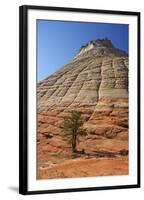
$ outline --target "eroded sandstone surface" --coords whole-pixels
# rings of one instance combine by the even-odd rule
[[[82,47],[78,53],[71,62],[66,65],[53,74],[37,84],[37,111],[38,115],[37,140],[37,164],[38,169],[37,178],[75,177],[83,176],[84,172],[88,176],[97,175],[112,175],[112,165],[109,163],[119,163],[117,173],[113,171],[113,175],[125,174],[128,173],[128,100],[128,55],[124,52],[114,47],[110,40],[106,39],[90,41],[89,43]],[[71,146],[68,142],[66,137],[64,137],[63,124],[64,116],[67,116],[73,110],[81,111],[84,122],[84,127],[87,131],[88,135],[84,137],[79,137],[77,143],[77,148],[79,151],[84,150],[84,154],[71,155]],[[65,173],[65,164],[67,167],[67,162],[70,161],[69,167],[72,166],[72,162],[75,161],[79,165],[83,165],[85,159],[91,163],[91,160],[99,163],[98,166],[93,169],[85,167],[85,171],[80,172],[76,175],[71,175],[67,168],[67,176]],[[102,163],[107,163],[108,170],[97,172],[98,169]],[[51,175],[49,170],[55,169],[57,168],[57,176]],[[59,165],[62,172],[58,173]],[[97,161],[102,158],[102,162]],[[91,173],[94,169],[97,171]]]

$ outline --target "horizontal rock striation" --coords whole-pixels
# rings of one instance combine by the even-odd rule
[[[96,105],[99,100],[105,98],[112,98],[110,99],[119,98],[128,98],[128,59],[127,54],[120,50],[113,47],[113,46],[109,40],[100,40],[91,42],[85,47],[80,52],[76,57],[77,59],[74,58],[71,63],[68,64],[52,75],[39,83],[37,88],[38,104],[38,112],[47,111],[54,106],[62,107],[65,106],[74,106],[78,104],[85,105]],[[97,48],[105,48],[107,52],[112,51],[114,54],[109,53],[105,55],[101,54],[101,50],[97,50]],[[91,50],[95,52],[95,50],[100,53],[96,53],[91,54]],[[94,43],[95,45],[92,49],[91,46]],[[89,56],[86,56],[86,51]]]

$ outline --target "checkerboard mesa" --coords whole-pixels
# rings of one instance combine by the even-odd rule
[[[37,87],[38,105],[38,112],[47,111],[57,107],[63,109],[74,106],[80,105],[87,106],[96,106],[101,99],[117,99],[121,98],[128,99],[128,56],[125,52],[114,47],[112,43],[109,39],[105,38],[106,39],[101,39],[90,41],[86,45],[82,46],[79,52],[73,59],[71,62],[61,68],[56,72],[52,75],[48,77],[44,80],[38,83]]]
[[[81,59],[83,57],[95,56],[95,57],[112,56],[125,56],[128,54],[122,50],[119,49],[114,47],[114,46],[111,41],[111,40],[107,39],[109,38],[105,38],[103,39],[99,39],[90,41],[86,44],[81,47],[79,52],[78,53],[74,58],[75,59]]]
[[[78,53],[69,63],[62,67],[56,72],[37,84],[37,115],[38,113],[37,143],[38,147],[37,152],[39,172],[41,175],[41,166],[52,167],[46,164],[49,160],[54,164],[58,164],[73,159],[71,152],[71,146],[68,142],[68,140],[65,136],[63,126],[65,118],[69,116],[72,111],[80,112],[83,120],[83,124],[82,128],[86,131],[87,135],[83,137],[79,136],[77,139],[77,152],[85,152],[83,153],[76,153],[78,157],[86,157],[91,158],[104,157],[108,163],[109,156],[119,159],[128,155],[128,56],[125,52],[114,47],[111,41],[106,38],[104,39],[94,40],[81,47],[80,51]],[[43,178],[40,174],[39,178]],[[127,158],[125,158],[127,164]]]

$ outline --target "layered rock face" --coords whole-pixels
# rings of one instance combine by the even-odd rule
[[[92,153],[97,151],[104,152],[111,152],[119,155],[123,151],[128,151],[128,55],[123,51],[114,47],[110,40],[106,39],[91,41],[80,49],[78,53],[71,62],[66,65],[52,75],[37,84],[37,102],[38,124],[37,145],[38,143],[37,155],[39,168],[46,165],[50,160],[52,164],[66,160],[71,148],[64,136],[62,127],[64,116],[69,115],[70,111],[77,110],[81,112],[84,120],[84,127],[89,134],[85,137],[80,137],[77,145],[79,150],[84,149],[87,153]],[[60,160],[54,158],[53,154],[63,155]]]
[[[38,112],[44,112],[52,109],[53,106],[64,107],[80,105],[95,105],[100,101],[98,100],[106,98],[115,99],[121,98],[128,99],[128,58],[126,54],[122,51],[113,47],[113,46],[109,40],[98,40],[90,43],[85,47],[83,47],[75,58],[71,62],[49,77],[43,81],[38,84],[38,88],[37,92],[38,96]]]

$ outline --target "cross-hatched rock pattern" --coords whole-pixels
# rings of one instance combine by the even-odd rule
[[[66,65],[53,74],[37,84],[37,110],[38,116],[37,139],[38,149],[37,147],[38,166],[40,167],[50,160],[52,163],[61,161],[66,159],[66,155],[70,152],[71,148],[64,136],[62,127],[64,116],[69,115],[70,111],[77,110],[81,112],[84,120],[84,127],[89,134],[85,137],[79,137],[79,141],[77,145],[77,149],[83,149],[87,152],[91,153],[98,150],[106,152],[114,152],[118,153],[123,150],[128,151],[128,70],[129,66],[128,61],[128,55],[123,51],[114,47],[111,41],[106,38],[98,40],[92,41],[82,47],[76,56]],[[65,154],[65,157],[61,156],[61,159],[55,159],[52,155],[53,153],[61,155]]]
[[[83,49],[81,49],[80,53],[70,63],[66,65],[49,77],[39,83],[37,88],[38,104],[38,112],[47,111],[53,107],[57,106],[60,107],[66,106],[85,105],[96,105],[99,100],[105,98],[109,98],[113,99],[118,98],[128,98],[128,58],[127,54],[120,50],[115,49],[109,40],[104,41],[98,40],[98,42],[94,41],[96,46],[91,49],[86,50],[82,53]],[[107,52],[112,51],[113,53],[105,54],[107,55],[101,53],[101,48],[108,49]],[[97,43],[102,45],[107,43],[109,44],[105,47],[99,45],[97,48]],[[97,54],[91,53],[89,52],[97,50]],[[93,45],[92,41],[89,45]],[[87,48],[88,46],[82,48]]]

